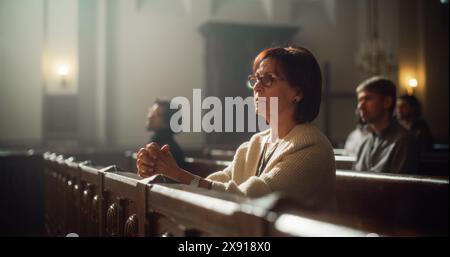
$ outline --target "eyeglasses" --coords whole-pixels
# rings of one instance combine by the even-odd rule
[[[255,87],[258,81],[261,82],[262,86],[267,88],[271,86],[272,86],[274,80],[281,80],[283,79],[279,77],[272,74],[266,74],[262,76],[252,74],[248,76],[247,86],[252,89]]]

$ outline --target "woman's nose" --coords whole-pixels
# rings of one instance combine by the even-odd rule
[[[261,92],[263,88],[262,84],[258,79],[253,88],[253,90],[256,92]]]

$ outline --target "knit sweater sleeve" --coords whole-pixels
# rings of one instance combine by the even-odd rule
[[[213,181],[225,183],[231,181],[233,177],[232,176],[233,171],[235,167],[236,162],[241,161],[242,163],[242,158],[244,158],[247,152],[248,146],[248,142],[245,142],[237,149],[234,158],[233,156],[233,160],[229,166],[224,169],[225,170],[215,172],[209,175],[206,179]]]
[[[234,162],[233,164],[232,162],[229,166],[224,169],[225,170],[215,172],[209,175],[206,179],[213,181],[216,181],[224,183],[230,181],[231,179],[231,173]]]

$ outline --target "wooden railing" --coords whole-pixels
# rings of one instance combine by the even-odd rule
[[[45,199],[45,222],[48,235],[64,235],[75,232],[81,236],[362,236],[371,233],[381,235],[448,235],[448,179],[382,174],[373,174],[345,171],[337,171],[336,187],[337,209],[332,212],[308,212],[298,207],[295,202],[280,195],[270,195],[261,199],[249,199],[229,194],[177,184],[161,176],[157,176],[143,180],[134,173],[118,170],[117,166],[99,167],[54,154],[46,153],[44,157]],[[190,165],[200,171],[207,163],[207,168],[219,169],[226,163],[198,162],[192,158]]]
[[[63,236],[72,232],[84,236],[245,236],[289,235],[293,236],[312,235],[364,235],[368,233],[383,235],[448,235],[448,178],[356,172],[341,170],[336,171],[336,193],[337,204],[335,212],[308,212],[302,209],[291,199],[276,194],[257,199],[249,199],[223,193],[195,188],[186,185],[174,184],[160,176],[144,180],[129,172],[124,172],[117,166],[96,165],[100,159],[93,156],[82,156],[97,161],[92,163],[47,153],[43,156],[30,152],[0,155],[2,194],[0,200],[2,217],[0,235],[39,235],[40,224],[45,224],[46,231],[43,235]],[[192,169],[201,173],[223,169],[228,163],[196,159],[188,159]],[[123,158],[120,163],[133,163],[129,156]]]
[[[350,171],[354,157],[342,156],[335,156],[337,169],[336,176],[336,196],[337,202],[336,211],[330,221],[344,223],[349,219],[354,221],[347,224],[363,229],[370,230],[377,229],[382,233],[394,235],[399,234],[409,235],[418,234],[434,235],[435,234],[448,234],[448,177],[440,177],[415,175],[360,172]],[[223,169],[230,163],[225,161],[218,161],[193,158],[185,159],[192,171],[201,171],[200,175],[207,176],[209,172]]]
[[[142,180],[133,173],[117,171],[115,166],[103,168],[91,166],[87,163],[79,163],[69,158],[65,159],[59,155],[46,153],[44,157],[45,199],[45,222],[48,235],[63,236],[69,233],[75,233],[81,236],[236,236],[316,235],[318,236],[339,235],[336,224],[321,221],[323,230],[319,233],[312,234],[298,226],[297,232],[283,229],[283,222],[284,216],[268,207],[257,204],[252,200],[234,195],[196,188],[187,185],[175,184],[171,181],[161,176],[157,176]],[[341,236],[358,236],[370,233],[361,229],[351,229],[341,225],[342,232]]]
[[[336,174],[336,185],[337,213],[353,218],[355,227],[359,222],[363,228],[371,230],[381,222],[385,224],[389,234],[418,234],[425,235],[448,234],[449,190],[449,178],[423,176],[380,173],[359,172],[338,170]],[[357,220],[363,218],[362,222]]]

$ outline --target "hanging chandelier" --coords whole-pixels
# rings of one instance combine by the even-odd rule
[[[368,39],[360,45],[359,50],[356,56],[356,67],[366,76],[370,76],[381,75],[390,77],[397,68],[394,52],[390,46],[386,44],[379,38],[378,17],[378,0],[368,0],[367,16],[368,20]]]

